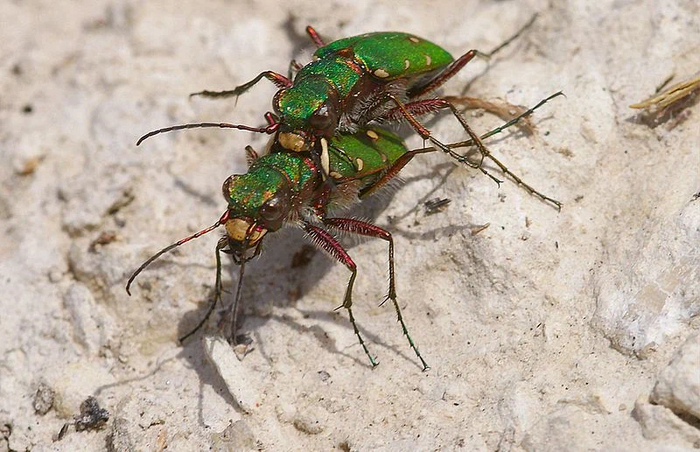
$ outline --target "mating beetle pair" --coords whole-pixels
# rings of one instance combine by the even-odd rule
[[[160,251],[145,262],[128,280],[127,293],[136,276],[159,256],[184,243],[223,225],[227,233],[216,246],[217,269],[215,298],[203,320],[183,340],[204,324],[221,296],[221,252],[231,254],[240,267],[240,276],[232,313],[231,336],[235,342],[237,309],[240,298],[245,263],[260,253],[264,235],[289,224],[301,227],[312,241],[351,271],[342,306],[347,309],[355,333],[372,365],[378,364],[367,348],[357,326],[352,310],[352,290],[357,272],[355,263],[330,230],[384,239],[389,243],[389,291],[386,299],[393,303],[404,333],[424,368],[428,368],[408,332],[397,301],[394,274],[394,243],[390,232],[370,223],[351,218],[331,217],[331,210],[356,202],[375,191],[389,181],[417,154],[441,150],[456,160],[487,173],[482,164],[484,158],[489,158],[530,192],[558,206],[558,202],[541,194],[525,184],[489,153],[480,140],[514,124],[550,99],[562,93],[556,93],[502,126],[480,137],[475,134],[453,105],[445,99],[424,99],[480,52],[472,50],[455,60],[445,50],[423,39],[404,33],[372,33],[344,39],[325,45],[313,28],[307,26],[307,32],[318,47],[312,63],[301,67],[293,61],[290,67],[298,71],[294,80],[272,71],[263,72],[251,81],[230,91],[195,93],[209,97],[238,96],[265,77],[280,87],[273,100],[275,114],[266,112],[267,126],[259,128],[227,123],[202,123],[179,125],[157,130],[144,135],[138,142],[159,133],[187,128],[208,127],[231,128],[272,134],[269,153],[261,157],[247,146],[250,167],[246,174],[230,176],[222,187],[229,207],[215,224]],[[467,141],[448,145],[436,140],[415,116],[449,108],[471,138]],[[409,151],[398,135],[368,123],[407,120],[414,130],[435,146]],[[481,153],[481,161],[473,162],[452,149],[476,145]]]

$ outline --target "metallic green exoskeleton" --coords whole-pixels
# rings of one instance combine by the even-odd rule
[[[204,318],[194,330],[180,340],[186,339],[204,324],[221,296],[221,252],[231,255],[241,269],[238,288],[234,305],[231,335],[235,341],[237,305],[239,300],[245,263],[260,253],[263,239],[267,233],[276,231],[286,225],[300,226],[313,242],[347,267],[352,272],[341,307],[347,309],[355,333],[372,364],[378,364],[367,348],[357,327],[352,310],[352,290],[357,271],[356,265],[341,244],[328,230],[333,230],[384,239],[389,243],[390,270],[389,291],[385,300],[392,300],[401,326],[424,369],[429,368],[408,333],[396,297],[394,274],[394,245],[391,233],[370,223],[352,218],[339,218],[330,216],[334,209],[355,203],[387,182],[416,154],[435,151],[432,147],[409,152],[401,138],[394,133],[377,127],[368,127],[351,134],[337,135],[330,140],[320,139],[323,149],[319,164],[310,152],[290,152],[272,138],[267,155],[259,156],[248,147],[249,165],[247,173],[229,177],[223,184],[223,194],[228,204],[227,210],[215,224],[162,250],[150,258],[133,273],[127,284],[127,292],[138,274],[161,255],[186,242],[209,232],[223,224],[227,234],[219,241],[216,248],[217,271],[215,300]]]
[[[318,49],[314,54],[314,61],[299,69],[292,85],[279,91],[273,102],[273,106],[280,119],[282,133],[292,133],[301,137],[306,141],[312,141],[319,136],[330,138],[338,128],[342,132],[351,131],[386,112],[389,108],[396,107],[389,96],[396,95],[402,101],[406,98],[412,98],[424,93],[426,88],[434,89],[438,86],[430,87],[430,82],[435,80],[436,74],[455,61],[447,51],[428,41],[410,34],[394,32],[383,32],[366,34],[339,40]]]
[[[240,299],[245,263],[260,253],[263,240],[267,233],[274,232],[285,226],[297,226],[304,230],[311,241],[349,269],[351,273],[342,305],[347,310],[355,333],[373,366],[377,363],[369,352],[357,326],[352,309],[352,289],[358,269],[345,249],[330,231],[335,231],[379,238],[389,243],[389,289],[386,299],[392,301],[404,334],[425,369],[429,366],[421,356],[406,328],[397,300],[394,272],[394,243],[391,233],[371,223],[353,218],[332,216],[334,209],[356,203],[387,183],[416,155],[436,151],[433,147],[408,150],[401,138],[394,133],[379,127],[366,126],[351,134],[336,134],[329,140],[323,137],[319,138],[320,156],[308,151],[290,152],[276,138],[271,140],[267,154],[260,157],[248,146],[249,169],[245,174],[232,175],[223,183],[223,193],[228,205],[227,209],[216,223],[163,249],[143,263],[132,275],[127,284],[127,292],[138,274],[161,255],[220,226],[225,226],[226,235],[219,240],[216,249],[217,270],[214,300],[205,316],[195,329],[181,339],[186,339],[203,325],[213,311],[222,294],[220,253],[230,254],[240,267],[240,275],[232,312],[231,336],[235,342],[237,306]],[[552,98],[562,93],[556,93],[502,126],[480,137],[484,139],[516,123]],[[466,158],[454,152],[453,148],[474,146],[472,140],[449,145],[450,156],[460,163],[467,163]]]
[[[195,127],[212,127],[233,128],[277,135],[277,140],[284,149],[296,152],[314,150],[319,152],[318,138],[323,137],[329,140],[338,132],[351,133],[373,120],[388,120],[407,119],[425,140],[430,138],[430,134],[414,116],[450,107],[450,103],[443,99],[418,99],[438,88],[477,55],[486,55],[478,51],[471,50],[456,60],[444,49],[424,39],[408,33],[394,32],[369,33],[336,41],[325,45],[313,27],[307,27],[307,32],[318,47],[313,56],[314,61],[302,67],[293,61],[288,76],[271,71],[262,72],[252,80],[229,91],[214,92],[204,91],[192,94],[208,97],[237,97],[265,78],[280,88],[273,100],[274,114],[267,112],[268,126],[259,128],[225,123],[206,123],[175,126],[157,130],[143,136],[139,142],[157,133]],[[291,68],[298,72],[292,81]]]
[[[302,66],[293,61],[287,76],[267,70],[250,81],[229,91],[194,93],[208,97],[239,96],[265,77],[280,88],[273,98],[273,112],[266,112],[267,127],[256,127],[227,123],[199,123],[179,125],[153,131],[140,138],[137,144],[158,133],[189,128],[214,127],[244,130],[272,135],[268,153],[261,157],[248,147],[250,166],[247,173],[228,177],[222,188],[229,207],[215,224],[164,249],[150,258],[136,270],[127,283],[127,291],[136,276],[161,255],[222,225],[227,233],[216,246],[217,272],[215,298],[203,320],[183,340],[203,326],[221,296],[221,253],[230,254],[240,267],[240,276],[232,310],[231,338],[236,341],[236,316],[246,262],[259,254],[265,235],[288,225],[300,226],[314,243],[348,268],[351,274],[341,306],[347,309],[355,334],[373,366],[376,362],[364,343],[352,311],[352,291],[357,272],[355,263],[331,231],[381,238],[389,243],[389,290],[386,299],[392,301],[404,333],[424,368],[428,367],[408,333],[397,301],[394,274],[394,243],[391,233],[370,223],[353,218],[332,216],[333,209],[357,202],[390,181],[415,155],[439,150],[461,163],[480,170],[499,183],[481,164],[487,158],[531,193],[559,207],[559,202],[536,191],[511,172],[485,148],[481,140],[517,122],[560,93],[556,93],[502,126],[479,138],[448,99],[427,97],[477,55],[488,57],[502,48],[533,22],[534,18],[521,31],[488,54],[472,49],[455,60],[445,49],[415,35],[397,32],[369,33],[325,44],[313,28],[307,26],[307,32],[318,48],[311,63]],[[416,117],[448,108],[470,137],[468,141],[447,145],[434,138]],[[374,122],[394,122],[404,120],[422,137],[436,147],[409,150],[397,135],[374,125]],[[473,162],[452,148],[475,146],[482,156]]]
[[[143,136],[138,143],[151,136],[162,132],[199,127],[214,127],[238,129],[273,134],[277,143],[286,150],[294,152],[312,152],[318,158],[322,152],[319,139],[332,140],[337,133],[353,133],[373,121],[386,122],[407,121],[420,136],[444,152],[450,154],[450,148],[436,139],[417,117],[432,112],[447,109],[455,116],[481,154],[481,159],[477,163],[465,162],[473,168],[478,169],[500,184],[500,180],[490,174],[482,165],[484,158],[490,159],[529,192],[559,208],[562,204],[530,187],[495,160],[450,100],[443,98],[426,98],[453,76],[476,56],[489,57],[509,43],[534,22],[535,16],[519,32],[489,53],[485,53],[472,49],[456,59],[447,51],[436,44],[412,34],[397,32],[368,33],[338,40],[326,45],[312,27],[307,27],[307,32],[318,48],[309,64],[302,66],[292,61],[288,76],[271,71],[262,72],[252,80],[231,90],[218,92],[204,91],[193,94],[208,97],[237,97],[265,78],[280,88],[273,98],[273,111],[264,114],[268,124],[265,128],[227,123],[202,123],[179,125],[153,131]],[[292,69],[298,71],[292,79]]]

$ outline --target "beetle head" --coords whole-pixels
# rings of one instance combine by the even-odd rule
[[[229,239],[229,247],[236,260],[246,258],[246,253],[249,249],[257,247],[265,235],[269,231],[273,232],[281,228],[292,211],[292,192],[288,178],[278,169],[263,165],[257,167],[253,165],[246,174],[230,176],[223,184],[223,193],[228,203],[228,217],[224,225]]]

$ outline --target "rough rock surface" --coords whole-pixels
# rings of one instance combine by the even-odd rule
[[[0,450],[246,450],[672,450],[698,447],[697,361],[700,297],[700,105],[696,97],[658,125],[644,120],[628,105],[648,98],[672,74],[671,85],[694,76],[700,66],[700,4],[696,1],[480,0],[400,3],[379,0],[271,2],[234,1],[182,2],[117,0],[101,2],[9,1],[0,3],[0,125],[0,387]],[[534,133],[515,128],[487,141],[489,149],[527,182],[565,203],[560,213],[506,180],[500,187],[476,171],[457,167],[441,154],[417,157],[402,173],[405,183],[391,195],[373,199],[358,213],[395,233],[399,300],[412,335],[432,369],[423,373],[400,330],[390,303],[377,307],[386,290],[387,243],[370,239],[349,249],[359,267],[354,310],[368,345],[382,364],[371,370],[343,311],[335,312],[348,277],[346,269],[304,249],[301,233],[290,231],[268,237],[264,255],[247,268],[241,326],[254,342],[241,363],[218,342],[176,341],[202,317],[213,293],[215,232],[165,256],[141,275],[128,298],[123,288],[130,273],[155,251],[214,222],[225,209],[219,186],[228,175],[245,171],[244,145],[263,149],[266,137],[236,131],[202,130],[158,136],[135,148],[136,138],[149,130],[179,122],[224,121],[261,125],[275,88],[264,82],[237,100],[187,99],[191,91],[229,89],[268,69],[286,72],[290,58],[308,62],[310,44],[303,27],[311,23],[328,39],[379,30],[409,31],[432,40],[457,55],[471,48],[490,50],[537,13],[533,27],[487,63],[475,60],[444,86],[444,93],[529,105],[558,90],[566,92],[533,115]],[[111,414],[104,429],[56,435],[90,394]],[[434,134],[446,141],[465,139],[456,120],[442,115],[427,122]],[[465,114],[474,129],[485,132],[503,120],[474,110]],[[443,212],[427,215],[422,203],[436,196],[453,200]],[[216,337],[222,312],[215,311],[205,334]],[[412,148],[422,144],[409,129],[401,129]],[[237,280],[236,272],[224,274],[226,287]]]
[[[677,351],[669,365],[662,371],[657,382],[654,387],[651,399],[656,403],[667,407],[676,413],[694,418],[696,422],[700,425],[700,335],[693,335]]]

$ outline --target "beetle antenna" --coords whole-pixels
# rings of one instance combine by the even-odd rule
[[[273,123],[265,127],[252,127],[244,125],[225,123],[215,123],[205,122],[203,123],[192,123],[176,125],[151,131],[144,135],[137,141],[136,146],[138,146],[145,140],[155,135],[168,132],[186,129],[203,128],[213,128],[236,129],[260,133],[273,134],[278,128],[280,123]]]
[[[197,238],[210,232],[225,223],[228,219],[229,212],[227,210],[217,222],[210,226],[192,235],[182,239],[164,248],[152,256],[141,265],[130,277],[126,286],[126,291],[130,297],[131,296],[130,287],[135,278],[148,266],[162,255],[183,244],[193,239]]]

